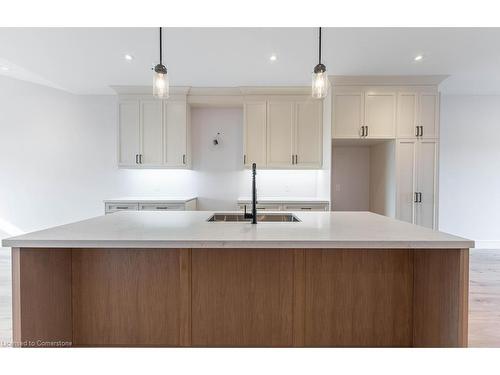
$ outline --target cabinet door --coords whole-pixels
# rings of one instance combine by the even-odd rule
[[[294,135],[295,139],[294,146],[295,162],[294,167],[301,168],[320,168],[322,164],[322,105],[320,101],[311,99],[303,102],[297,102],[295,106],[295,130]]]
[[[361,128],[364,115],[364,95],[360,92],[356,93],[352,92],[353,93],[335,93],[333,96],[333,128],[332,130],[333,138],[357,138],[361,136]]]
[[[260,167],[266,167],[266,102],[254,102],[252,103],[246,103],[244,106],[244,164],[248,167],[255,163]]]
[[[419,114],[418,125],[423,126],[423,138],[438,138],[439,127],[438,126],[439,120],[439,116],[438,93],[421,93],[419,97]]]
[[[393,93],[387,93],[383,92],[379,93],[369,92],[365,96],[365,118],[364,125],[367,126],[368,133],[367,138],[395,138],[396,101],[396,95]]]
[[[294,111],[294,103],[289,101],[269,101],[267,109],[267,167],[288,167],[292,166],[293,145]]]
[[[148,166],[152,165],[157,166],[161,165],[163,161],[162,123],[162,101],[158,100],[141,101],[141,127],[142,141],[141,154],[142,156],[140,160],[141,164]]]
[[[417,115],[417,111],[418,93],[399,93],[398,98],[397,125],[397,134],[399,138],[416,138]]]
[[[416,140],[406,140],[397,142],[397,219],[411,223],[415,222],[415,204],[416,164]]]
[[[168,101],[164,103],[164,111],[165,147],[165,163],[167,166],[178,167],[186,167],[188,162],[187,147],[187,105],[185,101]]]
[[[119,103],[119,128],[118,151],[118,158],[119,165],[124,166],[136,165],[136,157],[140,152],[140,106],[139,101],[123,101]]]
[[[435,141],[422,140],[424,141],[419,142],[417,150],[417,191],[421,193],[421,202],[417,203],[416,224],[424,226],[435,230],[435,199],[436,167],[437,145]]]

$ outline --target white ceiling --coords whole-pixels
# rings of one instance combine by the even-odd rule
[[[500,28],[326,28],[323,33],[323,59],[330,75],[414,75],[447,74],[451,76],[442,85],[443,92],[485,94],[500,93]],[[153,28],[0,28],[0,66],[8,66],[9,70],[0,70],[0,74],[27,80],[81,94],[111,94],[111,85],[149,85],[152,79],[151,66],[158,62],[158,30]],[[317,28],[165,28],[164,33],[164,58],[173,86],[222,87],[265,85],[310,85],[312,69],[317,62]],[[424,54],[424,59],[417,63],[412,60],[418,54]],[[134,56],[134,60],[126,61],[123,56],[128,53]],[[275,52],[278,61],[272,62],[268,59]]]

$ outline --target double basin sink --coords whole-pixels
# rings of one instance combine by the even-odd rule
[[[264,214],[257,214],[257,222],[301,222],[295,215],[288,213],[266,213]],[[209,222],[251,222],[251,219],[244,217],[244,214],[226,213],[216,213],[206,220]]]

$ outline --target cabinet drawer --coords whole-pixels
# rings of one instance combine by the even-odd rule
[[[256,208],[260,211],[280,211],[281,209],[281,205],[279,204],[261,204],[257,203]],[[250,212],[252,208],[252,204],[246,204],[247,213],[249,210]],[[240,210],[244,210],[245,205],[240,205]]]
[[[307,211],[327,211],[327,205],[323,204],[285,204],[284,206],[284,210],[297,211],[302,211],[300,210]]]
[[[184,204],[176,204],[156,203],[147,203],[143,204],[139,204],[139,210],[152,211],[158,210],[159,211],[182,211],[186,210]]]
[[[136,211],[140,208],[139,207],[138,203],[107,203],[105,207],[106,213],[108,213],[120,211]]]

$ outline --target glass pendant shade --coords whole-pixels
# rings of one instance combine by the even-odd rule
[[[169,78],[167,73],[167,69],[162,65],[157,65],[154,70],[153,77],[153,95],[160,99],[167,99],[169,96]]]
[[[314,70],[312,77],[312,97],[318,99],[322,99],[326,97],[328,93],[329,83],[328,77],[325,69],[317,69],[318,65]]]
[[[312,78],[312,97],[316,99],[322,99],[326,97],[328,93],[329,87],[329,82],[328,77],[326,71],[326,66],[321,63],[322,50],[322,46],[321,42],[322,38],[322,29],[320,26],[318,36],[319,36],[318,40],[319,60],[318,64],[314,68]]]

